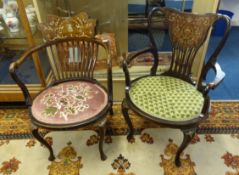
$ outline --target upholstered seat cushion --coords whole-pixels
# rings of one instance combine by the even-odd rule
[[[131,100],[134,105],[144,112],[154,117],[172,121],[184,121],[189,120],[196,117],[200,115],[204,104],[204,99],[201,93],[192,85],[180,79],[175,78],[167,76],[148,76],[150,77],[145,77],[133,82],[129,91],[129,95]]]
[[[108,102],[108,97],[106,91],[101,87],[97,84],[85,81],[68,81],[48,88],[39,94],[34,100],[31,109],[32,115],[37,121],[48,124],[70,124],[78,122],[81,122],[96,116],[98,114],[105,108]]]

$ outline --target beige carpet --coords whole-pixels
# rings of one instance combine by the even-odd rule
[[[137,135],[134,143],[128,143],[125,136],[117,136],[107,137],[104,149],[108,157],[106,161],[101,161],[99,156],[97,143],[98,139],[94,131],[55,132],[52,132],[46,135],[48,141],[52,143],[55,153],[59,157],[53,162],[48,161],[48,150],[32,139],[12,140],[8,141],[4,140],[0,141],[0,174],[7,175],[79,175],[169,175],[239,175],[239,137],[236,135],[200,135],[196,136],[192,144],[186,150],[182,158],[182,168],[176,168],[173,163],[175,152],[182,139],[182,135],[179,130],[171,129],[156,128],[154,129],[147,129],[142,132],[141,136]]]

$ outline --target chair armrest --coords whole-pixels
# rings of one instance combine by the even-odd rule
[[[129,89],[130,85],[130,76],[128,68],[129,64],[138,56],[144,53],[151,52],[153,53],[153,49],[150,47],[149,47],[138,51],[138,52],[131,54],[129,54],[126,58],[126,55],[123,55],[123,59],[122,64],[123,71],[125,75],[125,82],[126,88],[128,87]]]
[[[18,76],[17,77],[16,71],[21,64],[27,59],[28,53],[27,51],[24,55],[14,62],[11,63],[9,68],[9,72],[13,80],[15,81],[22,91],[25,99],[25,102],[27,106],[31,106],[32,102],[32,100],[29,92],[27,88],[23,82],[22,82]]]
[[[107,73],[107,84],[109,95],[109,100],[112,106],[113,104],[113,87],[112,72],[112,64],[111,57],[109,56],[110,58],[107,59],[107,66],[108,64]]]
[[[214,80],[208,83],[204,83],[203,88],[204,86],[204,91],[203,89],[204,94],[207,94],[211,89],[215,89],[223,80],[226,74],[225,73],[221,68],[219,64],[217,63],[215,63],[212,67],[212,68],[214,71],[216,75],[215,76]]]
[[[106,33],[106,34],[97,35],[96,38],[100,39],[105,45],[104,47],[106,52],[107,58],[107,80],[108,96],[109,100],[111,104],[112,107],[113,103],[113,88],[112,71],[112,58],[114,58],[116,57],[115,42],[114,40],[112,41],[111,35]]]
[[[216,20],[224,20],[226,24],[226,29],[218,45],[215,50],[210,57],[208,61],[204,66],[203,71],[202,71],[199,83],[199,89],[201,89],[205,95],[206,94],[212,89],[215,89],[223,80],[225,76],[225,74],[222,70],[220,66],[217,62],[217,58],[223,47],[228,37],[231,25],[230,18],[226,16],[218,14],[218,19]],[[205,84],[202,83],[202,80],[206,78],[207,74],[210,69],[213,69],[216,74],[215,78],[212,82]]]

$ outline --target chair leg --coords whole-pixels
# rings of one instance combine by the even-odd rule
[[[104,152],[103,149],[104,140],[105,134],[105,130],[106,130],[105,126],[106,120],[102,121],[99,125],[99,134],[100,138],[99,143],[99,149],[101,160],[103,161],[107,159],[107,157]]]
[[[134,132],[132,123],[129,116],[128,112],[129,108],[127,103],[125,98],[122,102],[122,107],[121,105],[122,109],[122,112],[125,120],[128,126],[129,130],[129,132],[127,136],[128,141],[131,141],[129,140],[133,139]]]
[[[180,146],[177,151],[175,159],[175,165],[178,167],[182,166],[181,165],[180,156],[181,154],[189,144],[195,135],[196,131],[196,128],[192,128],[194,129],[182,129],[183,134],[184,136],[182,144]]]
[[[49,150],[50,154],[48,160],[51,161],[55,160],[55,158],[52,147],[51,146],[39,133],[38,128],[34,129],[32,131],[33,136],[42,144]]]
[[[113,109],[113,107],[112,104],[109,110],[110,115],[113,115],[114,114]]]

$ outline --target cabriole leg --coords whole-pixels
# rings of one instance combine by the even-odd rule
[[[182,129],[183,134],[184,136],[182,144],[180,146],[177,151],[175,159],[175,163],[177,167],[181,166],[180,156],[181,154],[189,144],[195,135],[196,131],[196,128],[192,128],[194,129]]]
[[[55,158],[52,147],[51,146],[39,133],[38,128],[34,129],[32,131],[33,136],[42,144],[49,150],[50,154],[48,160],[51,161],[55,160]]]
[[[124,99],[122,103],[122,112],[125,120],[128,126],[129,130],[129,132],[127,138],[129,142],[132,138],[133,139],[134,132],[133,130],[133,126],[131,121],[129,117],[128,111],[129,109],[128,105],[126,101],[126,99]]]
[[[99,143],[99,149],[101,160],[103,161],[107,159],[107,157],[104,152],[103,149],[103,147],[105,134],[106,127],[105,129],[106,119],[103,120],[105,121],[100,122],[99,127],[99,134],[100,138]]]

